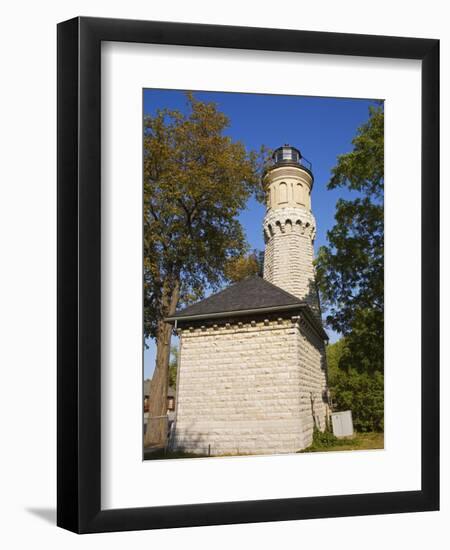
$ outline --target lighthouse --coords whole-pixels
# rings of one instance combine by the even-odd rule
[[[174,324],[179,336],[179,356],[175,418],[169,440],[172,449],[206,455],[224,455],[292,453],[311,445],[314,428],[324,430],[328,413],[325,345],[327,337],[322,325],[313,261],[313,248],[316,225],[311,209],[312,169],[296,147],[285,145],[275,150],[272,161],[263,178],[267,198],[265,215],[262,225],[265,241],[264,275],[247,278],[176,313],[165,320]]]
[[[313,262],[313,248],[316,229],[316,222],[311,209],[311,193],[313,185],[313,176],[310,163],[306,162],[297,148],[286,145],[275,150],[273,154],[273,163],[266,172],[263,180],[266,193],[266,213],[263,224],[265,245],[264,268],[264,279],[308,303],[316,315],[320,314],[319,301],[316,286]]]

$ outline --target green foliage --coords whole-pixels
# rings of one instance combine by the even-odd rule
[[[348,348],[345,340],[346,339],[342,338],[334,343],[327,346],[326,350],[328,371],[328,383],[330,383],[330,377],[334,375],[338,371],[340,362],[344,356],[348,353]]]
[[[317,448],[324,448],[334,446],[339,441],[330,430],[321,431],[314,426],[313,437],[313,441],[312,445]]]
[[[231,258],[242,256],[247,248],[243,228],[236,217],[252,193],[260,194],[260,171],[257,153],[248,153],[242,143],[234,141],[223,133],[229,124],[228,118],[218,110],[216,104],[200,102],[191,94],[187,94],[188,110],[187,115],[175,110],[159,110],[155,116],[146,116],[144,120],[144,314],[145,336],[157,337],[157,321],[165,316],[180,303],[188,303],[202,298],[207,287],[218,288],[224,280],[224,267]]]
[[[383,431],[384,427],[384,377],[381,371],[370,372],[358,370],[350,366],[353,362],[352,352],[344,338],[327,347],[328,377],[328,383],[331,393],[333,403],[335,410],[351,410],[353,419],[354,427],[358,432]]]
[[[384,434],[380,432],[368,432],[364,433],[357,433],[353,437],[338,439],[337,437],[332,445],[328,438],[324,445],[320,440],[317,440],[311,445],[305,449],[299,451],[300,453],[321,452],[327,452],[355,450],[376,449],[384,449]]]
[[[353,369],[360,373],[374,373],[383,371],[384,326],[384,207],[383,203],[384,181],[384,114],[382,105],[370,108],[369,121],[359,129],[353,141],[353,150],[339,157],[327,188],[345,187],[358,195],[352,200],[339,199],[336,205],[335,224],[327,234],[328,246],[323,246],[319,249],[316,261],[317,278],[323,309],[327,311],[326,322],[332,329],[344,335],[348,352],[342,360],[348,369]]]
[[[326,322],[334,330],[343,334],[344,338],[327,348],[328,380],[334,406],[338,410],[351,410],[355,429],[360,432],[382,431],[384,426],[384,376],[384,207],[383,203],[384,181],[384,113],[382,105],[370,109],[368,122],[359,129],[353,141],[353,150],[349,153],[339,156],[328,185],[329,189],[344,187],[358,194],[353,200],[339,200],[336,205],[335,224],[327,234],[329,244],[320,248],[316,262],[318,283],[323,305],[327,312]]]
[[[334,330],[342,333],[345,337],[327,348],[328,372],[328,381],[334,405],[337,410],[351,409],[355,428],[359,432],[382,431],[384,427],[384,361],[384,208],[383,201],[384,179],[384,114],[382,106],[370,109],[368,122],[361,127],[353,141],[353,151],[340,156],[327,188],[344,187],[359,194],[354,200],[339,200],[336,206],[335,225],[327,234],[329,245],[320,248],[316,262],[319,288],[323,304],[327,312],[326,322]]]
[[[384,227],[383,204],[373,204],[369,196],[348,201],[341,199],[337,202],[334,227],[327,233],[329,246],[322,246],[319,250],[316,263],[320,289],[329,313],[327,321],[333,329],[346,334],[350,332],[358,310],[373,310],[381,314],[378,320],[382,321],[384,303],[383,290],[384,271],[383,267],[384,259],[383,243],[384,239]]]
[[[169,374],[168,385],[176,389],[177,374],[178,362],[178,346],[171,346],[170,353],[169,370]]]
[[[384,110],[381,102],[377,107],[369,107],[369,120],[359,128],[356,136],[352,141],[354,151],[338,156],[338,163],[332,171],[332,177],[328,187],[332,189],[339,187],[346,187],[352,190],[359,191],[369,196],[383,200],[384,176]]]

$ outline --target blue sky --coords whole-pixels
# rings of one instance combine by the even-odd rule
[[[214,92],[195,92],[195,96],[198,100],[215,102],[220,110],[230,118],[230,125],[226,133],[236,140],[242,141],[248,149],[259,150],[261,144],[273,149],[287,143],[300,149],[303,156],[311,162],[314,176],[314,186],[312,194],[312,210],[317,222],[317,232],[315,244],[315,250],[326,243],[326,233],[334,224],[335,205],[338,198],[350,198],[353,194],[341,189],[330,191],[326,189],[332,168],[336,163],[337,156],[352,150],[351,141],[359,127],[367,120],[369,105],[373,105],[375,101],[368,99],[357,99],[249,94]],[[240,220],[244,228],[251,248],[264,249],[262,223],[265,207],[251,198],[240,216]],[[182,91],[145,89],[143,98],[145,114],[154,114],[157,109],[168,108],[186,111],[186,97]],[[149,339],[149,348],[144,351],[144,378],[150,378],[154,369],[155,355],[155,344]],[[339,336],[328,331],[331,341],[335,341]]]

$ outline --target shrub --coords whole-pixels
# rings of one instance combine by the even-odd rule
[[[317,448],[330,447],[335,446],[338,440],[332,432],[327,429],[322,432],[314,426],[312,446]]]
[[[376,372],[372,374],[364,373],[360,373],[352,369],[347,371],[339,369],[337,372],[334,372],[330,384],[333,400],[337,410],[351,410],[355,430],[359,432],[378,431],[383,431],[384,427],[384,378],[382,373]]]
[[[328,347],[327,351],[328,363],[328,381],[334,405],[336,410],[351,410],[355,430],[359,432],[384,431],[384,374],[377,370],[373,372],[362,371],[350,366],[353,357],[349,357],[349,352],[344,339]]]

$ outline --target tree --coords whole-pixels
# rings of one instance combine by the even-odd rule
[[[336,205],[335,224],[327,234],[328,245],[319,249],[316,264],[318,285],[323,305],[327,312],[326,323],[334,330],[344,335],[349,352],[345,357],[348,364],[359,371],[372,373],[383,370],[384,320],[384,219],[383,211],[384,173],[384,113],[382,105],[370,108],[368,122],[359,128],[353,142],[353,150],[338,157],[337,165],[333,168],[328,190],[342,187],[355,192],[357,196],[352,200],[339,199]]]
[[[258,252],[255,250],[249,254],[245,254],[231,258],[225,266],[224,273],[226,279],[233,283],[238,282],[250,276],[260,274],[260,266]]]
[[[223,134],[229,123],[227,117],[217,109],[215,104],[198,101],[192,94],[187,94],[187,113],[166,109],[158,110],[155,116],[146,116],[144,122],[144,336],[155,338],[157,346],[156,364],[151,387],[150,404],[150,417],[160,417],[166,414],[166,401],[172,325],[165,321],[166,317],[172,315],[180,304],[188,304],[203,297],[206,288],[218,289],[224,278],[224,267],[231,258],[242,255],[247,248],[242,228],[236,216],[243,209],[250,194],[258,190],[260,180],[256,153],[247,153],[243,144]],[[162,422],[154,422],[146,434],[146,443],[162,443],[166,440]]]

